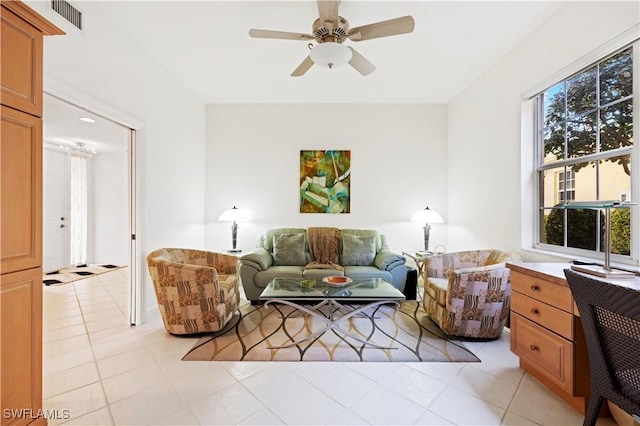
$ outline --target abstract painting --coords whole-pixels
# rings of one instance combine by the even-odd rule
[[[300,213],[329,213],[333,214],[350,213],[350,184],[351,172],[350,168],[351,150],[300,150]]]

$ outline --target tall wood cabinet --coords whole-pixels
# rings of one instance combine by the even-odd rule
[[[0,232],[0,339],[1,425],[46,424],[46,416],[42,416],[42,312],[42,89],[43,36],[64,33],[20,1],[3,1],[1,5],[0,96]]]

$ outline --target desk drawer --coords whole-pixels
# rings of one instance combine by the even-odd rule
[[[512,292],[511,309],[515,312],[532,321],[560,335],[569,340],[573,340],[573,315],[569,313],[559,309],[533,298],[529,297],[517,292]]]
[[[548,379],[568,393],[573,394],[573,380],[572,376],[574,344],[558,335],[527,319],[518,314],[513,314],[511,320],[511,350],[522,359],[526,361]]]
[[[564,286],[532,276],[526,275],[516,271],[511,271],[512,290],[541,301],[567,312],[572,312],[573,302],[571,292],[568,286]]]

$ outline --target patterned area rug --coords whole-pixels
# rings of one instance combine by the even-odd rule
[[[253,306],[248,303],[242,305],[237,315],[221,333],[204,335],[182,359],[186,361],[202,361],[207,360],[230,361],[369,361],[458,362],[481,362],[460,340],[445,337],[440,329],[429,319],[419,301],[405,301],[400,303],[400,310],[388,305],[379,306],[366,311],[366,316],[350,318],[343,327],[370,342],[395,349],[379,349],[367,346],[336,331],[330,330],[317,337],[287,348],[271,349],[267,347],[285,345],[298,340],[323,327],[319,320],[285,305]]]
[[[66,268],[56,271],[50,272],[43,274],[43,285],[57,285],[64,284],[107,272],[124,267],[120,266],[108,264],[86,264],[84,265],[78,265],[74,267]]]

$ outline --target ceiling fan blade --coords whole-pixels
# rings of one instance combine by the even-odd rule
[[[371,74],[372,72],[376,70],[376,66],[370,62],[360,54],[353,48],[349,46],[349,48],[352,52],[352,57],[349,63],[352,67],[364,76]]]
[[[313,40],[314,36],[308,34],[287,32],[279,31],[265,30],[255,29],[251,29],[249,32],[250,37],[257,38],[279,39],[298,40]]]
[[[337,25],[338,17],[338,12],[339,0],[317,0],[320,22],[331,22]]]
[[[402,17],[353,28],[348,32],[348,38],[353,41],[360,41],[390,36],[412,32],[415,27],[415,22],[412,16],[405,16]]]
[[[299,66],[295,69],[291,75],[292,77],[296,77],[304,75],[314,64],[314,63],[310,56],[307,56]]]

